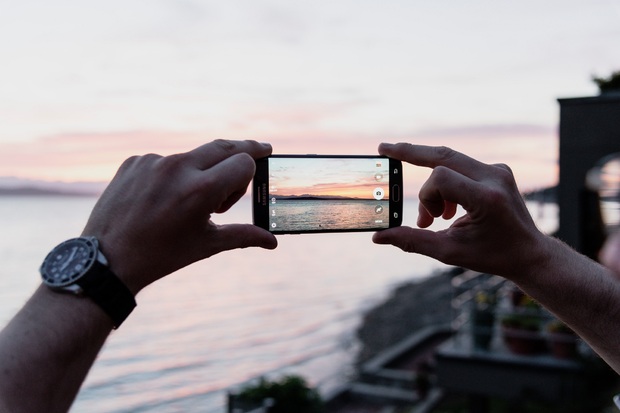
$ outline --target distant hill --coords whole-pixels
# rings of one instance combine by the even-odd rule
[[[365,200],[367,199],[354,197],[335,196],[328,195],[324,196],[318,195],[305,194],[301,195],[294,195],[274,196],[278,200]]]
[[[97,196],[99,193],[91,192],[86,192],[66,191],[50,189],[39,188],[33,187],[17,187],[13,188],[0,188],[0,196],[73,196],[71,197],[80,196]]]
[[[107,185],[107,182],[72,182],[50,181],[44,181],[11,177],[0,177],[0,196],[97,196],[101,194]]]

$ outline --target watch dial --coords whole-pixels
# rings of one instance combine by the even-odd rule
[[[62,287],[73,283],[92,266],[97,254],[97,247],[90,239],[82,238],[76,238],[64,242],[58,246],[48,254],[41,267],[41,272],[44,282],[49,285],[55,287]]]

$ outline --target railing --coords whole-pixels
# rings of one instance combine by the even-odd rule
[[[497,351],[523,355],[552,354],[559,358],[567,359],[574,358],[583,344],[574,333],[537,303],[510,282],[498,276],[469,271],[453,278],[454,295],[452,300],[453,314],[452,327],[455,333],[455,344],[469,348],[473,351]]]

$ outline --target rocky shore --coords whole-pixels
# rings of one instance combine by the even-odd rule
[[[386,300],[368,311],[363,317],[362,322],[357,331],[357,336],[361,343],[360,350],[357,357],[357,364],[363,363],[385,349],[393,345],[418,330],[429,325],[450,323],[452,316],[451,304],[452,294],[451,280],[454,276],[462,273],[462,269],[450,267],[427,278],[406,283],[398,286]]]

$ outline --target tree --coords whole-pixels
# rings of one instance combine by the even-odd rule
[[[601,94],[605,93],[614,92],[620,92],[620,70],[614,72],[607,78],[593,76],[592,79],[597,85]]]

